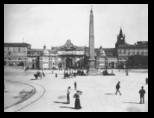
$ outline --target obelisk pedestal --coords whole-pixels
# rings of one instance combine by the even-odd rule
[[[96,68],[95,67],[95,60],[89,60],[89,73],[87,74],[96,74],[97,72]]]

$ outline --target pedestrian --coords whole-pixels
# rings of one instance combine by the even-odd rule
[[[27,68],[26,70],[26,66],[24,66],[24,70],[26,73]]]
[[[45,73],[43,71],[42,73],[43,77],[45,77]]]
[[[120,91],[120,81],[119,81],[116,86],[116,91],[115,95],[117,95],[118,92],[121,96],[122,95]]]
[[[128,76],[128,69],[126,69],[126,76]]]
[[[45,74],[42,68],[42,76],[45,77]]]
[[[87,68],[86,72],[88,76],[89,69]]]
[[[57,77],[57,73],[55,73],[55,77]]]
[[[146,84],[148,84],[148,78],[146,78]]]
[[[67,92],[67,104],[70,104],[70,91],[71,87],[68,87]]]
[[[75,109],[81,109],[82,107],[81,106],[80,99],[80,95],[83,93],[80,91],[78,89],[74,95],[75,101]]]
[[[77,88],[77,84],[75,80],[74,85],[75,91]]]
[[[113,74],[113,68],[111,73]]]
[[[139,90],[140,98],[140,104],[144,104],[145,103],[144,98],[144,96],[146,92],[144,89],[144,87],[142,85],[140,92]]]

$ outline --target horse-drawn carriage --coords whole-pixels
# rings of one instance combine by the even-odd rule
[[[34,75],[34,76],[37,80],[39,76],[42,80],[42,76],[45,77],[45,73],[44,72],[40,73],[42,72],[36,72]]]

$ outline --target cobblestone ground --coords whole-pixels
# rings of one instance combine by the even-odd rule
[[[53,73],[52,75],[51,71],[43,71],[46,73],[46,77],[42,77],[44,78],[38,80],[34,80],[34,76],[32,75],[37,71],[33,70],[30,70],[26,72],[22,70],[5,70],[4,75],[4,79],[22,82],[33,83],[39,84],[45,88],[45,94],[39,100],[19,111],[20,112],[148,112],[148,85],[145,85],[145,78],[148,77],[148,70],[132,70],[129,72],[129,76],[126,76],[124,70],[120,70],[120,73],[118,70],[114,70],[115,75],[117,76],[103,76],[99,75],[95,76],[77,76],[76,78],[64,79],[63,78],[63,71],[54,71],[54,75]],[[74,88],[74,84],[75,80],[77,83],[77,88],[83,92],[82,96],[81,97],[81,101],[82,109],[80,110],[75,110],[74,107],[74,100],[73,96],[75,92]],[[139,96],[139,91],[142,85],[144,87],[146,91],[145,99],[146,103],[144,104],[139,104],[140,99]],[[66,104],[66,95],[67,87],[71,85],[71,102],[70,104]],[[115,86],[119,80],[120,82],[121,80],[121,90],[122,96],[118,95],[115,95]],[[9,88],[9,84],[6,83],[6,89]],[[4,104],[6,99],[5,96],[5,91],[4,94]],[[58,76],[56,79],[55,74],[57,72]],[[111,70],[108,71],[111,72]],[[36,92],[39,93],[39,91]],[[11,103],[11,98],[10,101]]]
[[[3,91],[5,92],[4,95],[4,100],[5,98],[4,103],[4,108],[6,108],[11,107],[11,106],[19,103],[22,102],[25,97],[29,94],[30,94],[33,89],[33,88],[24,84],[18,83],[14,83],[13,81],[13,83],[9,81],[6,81],[5,83],[7,86],[7,90]]]

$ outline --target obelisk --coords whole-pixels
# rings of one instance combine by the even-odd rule
[[[89,31],[89,58],[90,56],[89,61],[89,74],[93,74],[96,73],[95,62],[95,58],[94,43],[94,20],[92,8],[90,12],[90,16]]]

